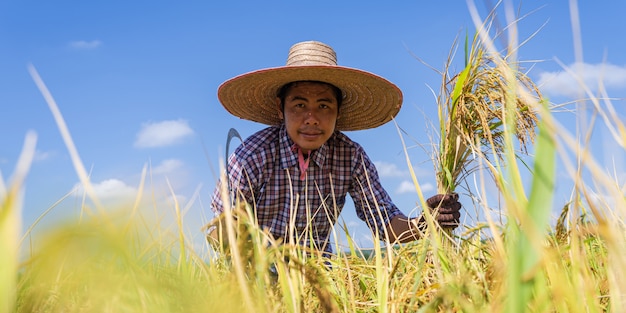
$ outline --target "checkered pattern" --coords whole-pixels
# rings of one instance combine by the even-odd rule
[[[309,166],[304,180],[300,179],[297,153],[293,151],[294,144],[287,134],[284,126],[272,126],[255,133],[244,141],[228,159],[228,170],[231,189],[253,205],[259,225],[268,230],[274,237],[308,246],[313,243],[316,248],[330,252],[332,248],[328,244],[331,228],[335,223],[346,201],[346,194],[350,194],[355,205],[357,216],[382,237],[384,237],[384,229],[392,218],[402,214],[382,187],[375,167],[360,145],[354,142],[341,132],[335,132],[323,146],[311,153]],[[212,209],[217,215],[225,209],[220,194],[222,184],[218,183],[212,198]]]

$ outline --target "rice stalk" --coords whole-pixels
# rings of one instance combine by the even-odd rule
[[[537,113],[529,99],[516,94],[510,102],[512,107],[506,113],[505,106],[510,85],[506,76],[513,72],[515,82],[534,94],[537,100],[542,97],[538,89],[528,76],[516,69],[516,64],[499,63],[495,56],[488,51],[477,33],[468,47],[469,37],[465,38],[465,67],[457,74],[451,77],[449,73],[453,58],[454,44],[442,73],[442,84],[437,100],[440,137],[438,148],[434,153],[436,168],[437,189],[441,193],[454,192],[464,178],[477,168],[471,168],[472,154],[477,147],[481,147],[481,154],[486,157],[493,156],[501,159],[504,151],[504,135],[506,114],[511,114],[515,122],[512,131],[518,140],[520,153],[527,153],[527,147],[534,142],[537,119]],[[483,26],[486,33],[490,26],[487,21]],[[505,61],[509,56],[501,56]]]
[[[102,206],[90,182],[89,176],[81,159],[64,119],[58,106],[47,86],[33,65],[29,65],[28,69],[30,74],[38,88],[42,94],[54,118],[72,161],[75,170],[87,194],[93,202],[100,213],[104,213],[102,210]],[[101,214],[103,218],[106,215]]]
[[[18,288],[20,295],[16,312],[203,312],[208,308],[230,311],[243,309],[243,300],[240,294],[234,292],[231,284],[234,280],[201,262],[185,259],[187,272],[180,272],[180,259],[167,248],[176,244],[176,236],[163,236],[156,239],[148,233],[159,230],[152,228],[143,228],[137,220],[118,220],[115,228],[101,223],[98,216],[87,218],[79,223],[72,221],[63,223],[48,231],[40,238],[38,248],[22,266],[22,274]],[[123,209],[119,216],[127,216],[128,211]],[[120,232],[119,229],[132,229],[132,232]]]
[[[589,98],[577,100],[582,108],[584,103],[590,102],[594,112],[590,120],[585,120],[582,116],[585,112],[576,112],[581,115],[578,120],[576,137],[572,135],[554,121],[555,127],[554,133],[558,135],[559,143],[562,147],[560,152],[562,165],[574,184],[573,196],[568,205],[569,229],[568,243],[571,247],[569,257],[577,275],[573,275],[573,284],[586,287],[574,290],[576,297],[588,311],[603,311],[599,308],[604,307],[616,312],[623,311],[626,303],[626,281],[619,279],[626,264],[624,237],[624,217],[626,213],[626,201],[623,178],[611,173],[608,165],[596,160],[593,149],[588,148],[592,145],[591,135],[594,131],[595,118],[599,116],[609,131],[611,141],[607,143],[621,149],[618,153],[625,153],[626,134],[621,130],[626,129],[624,121],[615,111],[603,85],[599,84],[600,89],[598,94],[603,95],[604,103],[586,85],[575,70],[564,66],[564,69],[578,81],[577,87]],[[605,251],[598,256],[585,250],[591,240],[595,242],[601,241]],[[605,272],[599,284],[604,287],[595,289],[587,282],[599,280],[595,275],[600,272]],[[587,263],[602,263],[601,271],[594,270]],[[568,152],[572,152],[575,160],[571,160]],[[589,174],[583,178],[583,173]]]
[[[626,286],[621,274],[626,265],[623,215],[626,210],[623,186],[593,159],[593,155],[559,128],[545,106],[534,106],[540,118],[532,171],[535,175],[528,196],[521,186],[519,168],[514,165],[518,147],[514,143],[517,119],[515,102],[518,92],[536,103],[537,94],[523,95],[524,85],[515,81],[517,66],[510,58],[506,62],[499,60],[494,67],[504,72],[507,90],[502,111],[506,118],[497,127],[503,134],[501,142],[481,132],[485,140],[466,141],[459,132],[452,146],[457,150],[451,156],[461,155],[459,148],[480,149],[472,152],[483,162],[482,155],[495,156],[495,165],[489,162],[473,166],[470,153],[465,173],[460,171],[461,178],[469,172],[487,167],[504,193],[509,227],[503,237],[494,221],[488,221],[495,238],[485,240],[477,235],[482,226],[469,227],[453,253],[440,254],[438,233],[427,231],[424,240],[401,247],[381,247],[379,240],[371,258],[357,257],[364,254],[347,235],[350,255],[339,253],[329,261],[333,269],[326,268],[326,259],[298,245],[284,245],[279,249],[258,229],[249,206],[235,208],[229,231],[237,236],[228,236],[229,253],[236,253],[238,259],[213,259],[207,265],[197,258],[186,263],[184,254],[171,253],[177,247],[193,255],[182,230],[182,219],[186,210],[175,204],[178,232],[170,244],[166,236],[159,236],[158,241],[145,243],[140,231],[133,233],[136,225],[105,227],[96,220],[88,220],[78,225],[61,225],[47,236],[48,240],[23,264],[18,286],[17,312],[47,311],[186,312],[333,312],[339,310],[349,312],[594,312],[623,312]],[[543,227],[549,212],[549,203],[554,195],[552,171],[555,151],[569,147],[581,161],[568,173],[575,178],[581,167],[590,171],[593,177],[589,183],[578,179],[575,183],[580,195],[571,203],[585,212],[581,217],[567,206],[557,224],[555,238],[547,237]],[[607,110],[604,121],[614,123],[611,134],[619,145],[626,141],[623,124]],[[4,217],[8,194],[0,178],[0,217]],[[269,264],[276,264],[278,276],[271,283],[266,271]],[[419,183],[411,167],[411,172],[420,200],[424,203]],[[470,70],[452,80],[469,81]],[[0,273],[8,263],[9,275],[12,265],[0,258]],[[455,92],[456,82],[450,86],[460,100],[463,86]],[[433,220],[426,209],[429,230],[434,228]],[[0,275],[0,288],[16,286],[5,282]],[[492,141],[501,143],[502,150],[493,149]],[[138,200],[132,208],[132,216],[136,215]],[[457,166],[465,160],[460,159],[449,164]],[[497,55],[488,49],[483,55]],[[3,233],[0,239],[12,238]],[[511,166],[500,166],[498,160]]]
[[[490,149],[481,151],[480,156],[487,156],[489,152],[498,156],[506,165],[506,171],[496,161],[496,167],[490,167],[505,200],[508,219],[506,234],[507,266],[507,290],[505,299],[507,312],[524,312],[534,305],[541,306],[542,300],[540,295],[544,295],[547,288],[541,265],[545,257],[543,242],[547,234],[546,230],[552,206],[552,198],[555,188],[555,161],[556,151],[552,120],[545,100],[540,107],[541,94],[531,80],[521,72],[515,56],[517,35],[516,21],[507,26],[509,38],[508,51],[514,51],[509,55],[503,56],[497,51],[489,34],[489,27],[484,22],[480,23],[473,3],[470,7],[470,12],[478,28],[477,38],[470,54],[468,64],[482,64],[479,60],[472,63],[474,52],[493,66],[477,66],[486,70],[475,72],[487,74],[474,82],[475,85],[489,87],[471,89],[475,96],[488,101],[473,101],[480,104],[472,106],[473,112],[489,112],[491,108],[496,108],[493,115],[477,113],[481,128],[476,128],[478,136],[464,135],[475,142],[479,142]],[[537,119],[539,110],[543,118],[539,126],[540,134],[534,159],[533,178],[528,199],[524,189],[516,158],[518,154],[512,137],[516,138],[521,152],[526,154],[526,145],[534,142]],[[464,102],[462,93],[453,94],[452,101]],[[513,21],[510,1],[505,8],[508,18]],[[465,69],[472,73],[472,66]],[[465,123],[475,122],[466,118]],[[472,114],[467,110],[464,115]]]
[[[35,149],[37,137],[34,132],[28,132],[26,136],[23,148],[18,160],[14,174],[12,176],[7,189],[1,174],[0,177],[0,284],[0,313],[5,313],[14,312],[14,308],[16,303],[19,256],[19,247],[22,224],[22,220],[21,215],[25,180],[35,154]]]

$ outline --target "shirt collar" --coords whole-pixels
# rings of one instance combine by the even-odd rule
[[[297,166],[298,162],[298,156],[297,152],[293,148],[295,144],[289,136],[288,136],[286,128],[284,124],[281,124],[279,132],[279,145],[280,149],[279,154],[281,157],[280,161],[281,163],[281,168],[285,169],[290,167]],[[328,141],[333,140],[336,135],[334,132],[330,139],[316,150],[312,151],[310,157],[312,162],[314,162],[317,166],[321,168],[325,162],[326,157],[329,151]]]

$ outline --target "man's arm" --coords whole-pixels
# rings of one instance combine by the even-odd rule
[[[458,194],[453,193],[451,194],[439,194],[427,199],[426,203],[434,217],[437,224],[443,228],[449,229],[453,229],[459,226],[461,204],[458,201]],[[408,218],[402,215],[394,216],[387,226],[387,231],[389,235],[389,240],[393,242],[405,243],[420,239],[423,232],[427,226],[424,216],[417,218]]]
[[[405,243],[417,240],[421,238],[421,234],[423,231],[426,225],[425,223],[418,224],[418,219],[408,218],[404,216],[400,215],[392,218],[392,219],[387,225],[387,232],[389,235],[389,241],[394,242]]]

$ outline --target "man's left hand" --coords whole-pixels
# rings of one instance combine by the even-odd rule
[[[439,225],[443,228],[448,229],[453,229],[459,226],[460,218],[460,210],[462,206],[460,202],[458,201],[459,197],[457,193],[451,193],[449,194],[438,194],[427,199],[426,203],[430,209]]]

